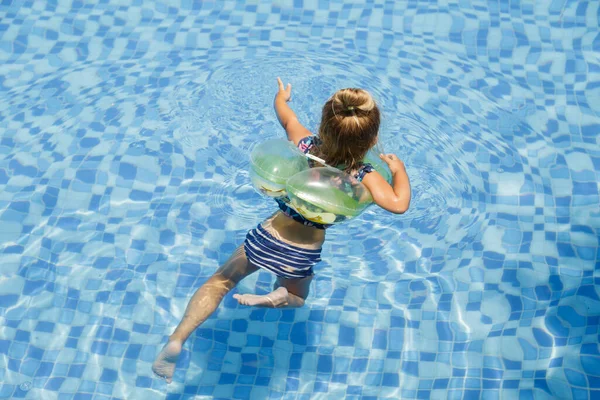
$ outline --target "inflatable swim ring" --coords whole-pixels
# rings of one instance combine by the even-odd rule
[[[310,168],[307,159],[311,158],[325,165],[321,160],[309,154],[304,154],[292,143],[284,139],[274,139],[258,144],[251,154],[251,170],[250,174],[253,185],[260,193],[275,198],[287,196],[289,200],[289,205],[302,215],[308,220],[323,224],[334,224],[360,215],[373,201],[372,196],[366,186],[350,175],[341,170],[328,166]],[[391,182],[391,173],[386,165],[374,151],[370,151],[363,161],[369,163],[389,182]]]
[[[298,173],[287,181],[286,190],[292,207],[307,219],[311,221],[323,224],[332,224],[356,217],[368,206],[372,203],[372,196],[366,187],[356,179],[343,171],[330,167],[316,167]]]
[[[286,184],[287,180],[299,172],[309,168],[307,158],[291,142],[281,139],[270,139],[256,146],[251,153],[251,164],[250,177],[254,187],[261,193],[269,197],[276,198],[286,196]]]

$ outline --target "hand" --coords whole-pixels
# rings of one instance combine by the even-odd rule
[[[392,173],[392,175],[399,171],[401,171],[405,170],[404,162],[400,160],[396,155],[392,154],[380,154],[380,158],[387,163],[387,164],[389,168]]]
[[[279,77],[277,78],[279,90],[276,96],[277,97],[281,97],[284,101],[288,102],[290,100],[291,96],[291,84],[288,83],[287,87],[285,89],[283,83]]]

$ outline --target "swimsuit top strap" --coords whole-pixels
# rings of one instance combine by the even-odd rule
[[[310,150],[315,146],[318,139],[317,137],[313,135],[309,135],[301,139],[298,143],[298,147],[301,152],[305,154],[309,153]]]
[[[364,179],[365,175],[373,171],[374,171],[374,167],[369,163],[361,163],[361,165],[358,170],[357,174],[355,176],[356,179],[360,182]]]

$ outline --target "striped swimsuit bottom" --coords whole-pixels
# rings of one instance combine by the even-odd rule
[[[249,261],[256,266],[270,271],[280,277],[291,279],[298,278],[304,278],[313,275],[313,266],[321,261],[320,254],[322,249],[309,249],[303,248],[282,242],[269,233],[263,226],[258,225],[258,227],[249,231],[244,242],[244,247],[246,255]]]

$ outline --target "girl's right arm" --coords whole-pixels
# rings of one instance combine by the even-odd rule
[[[393,213],[401,214],[407,211],[409,207],[411,198],[411,191],[409,179],[405,169],[404,163],[393,154],[379,155],[388,165],[392,174],[392,186],[378,173],[374,171],[365,175],[362,182],[370,191],[375,203],[384,209]]]
[[[312,135],[313,134],[300,123],[292,109],[287,104],[291,97],[291,84],[288,84],[286,89],[284,86],[280,78],[277,78],[279,90],[275,97],[274,106],[279,122],[285,130],[289,141],[291,141],[297,146],[299,141],[305,137]]]

